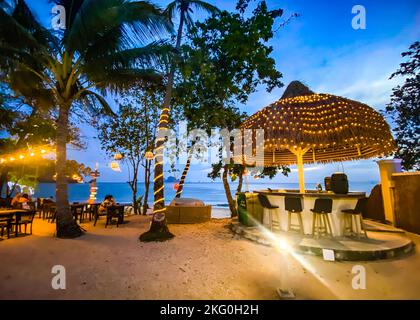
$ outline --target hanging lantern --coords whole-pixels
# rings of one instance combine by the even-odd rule
[[[110,164],[110,168],[114,171],[121,172],[121,170],[118,162],[116,161],[112,161]]]
[[[244,170],[243,172],[243,176],[246,176],[248,174],[247,170]]]
[[[150,161],[153,160],[154,156],[152,152],[151,151],[147,151],[145,154],[145,158]]]
[[[95,183],[91,183],[90,192],[88,203],[92,204],[96,202],[97,198],[96,197],[98,191],[98,187],[96,187],[96,181]]]
[[[115,155],[114,153],[114,160],[118,161],[122,159],[123,157],[124,156],[120,153],[116,153]]]
[[[175,183],[173,187],[176,192],[179,188],[179,184],[177,183]]]

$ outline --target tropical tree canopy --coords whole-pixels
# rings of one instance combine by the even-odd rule
[[[182,50],[183,56],[181,67],[183,81],[178,84],[176,92],[177,99],[185,106],[185,116],[188,120],[190,129],[195,128],[205,129],[208,133],[212,128],[232,130],[239,127],[245,116],[236,105],[240,103],[245,104],[248,100],[249,96],[256,91],[259,85],[265,86],[268,92],[282,85],[281,79],[282,75],[276,68],[275,60],[270,56],[273,48],[266,43],[273,37],[273,25],[276,18],[281,16],[281,11],[269,11],[265,1],[260,1],[250,17],[244,17],[242,10],[238,13],[232,13],[225,11],[215,13],[203,22],[197,22],[190,30],[187,43]],[[221,159],[220,162],[212,164],[212,171],[208,176],[213,179],[222,177],[228,202],[233,216],[236,211],[228,183],[228,175],[233,181],[239,176],[239,190],[242,184],[244,166],[231,163],[223,164]]]
[[[154,213],[152,223],[149,231],[140,235],[139,239],[142,241],[162,241],[173,238],[173,234],[170,233],[166,223],[165,210],[166,212],[164,193],[164,175],[163,164],[164,144],[165,138],[160,136],[159,133],[163,133],[168,128],[168,124],[170,117],[170,113],[173,87],[176,70],[178,69],[179,56],[175,55],[171,61],[170,68],[167,78],[166,88],[164,102],[161,111],[158,132],[158,137],[156,141],[155,149],[154,184]],[[175,13],[179,13],[179,21],[178,30],[176,38],[175,49],[178,54],[181,46],[182,38],[185,26],[189,29],[192,23],[192,19],[191,15],[195,9],[201,9],[210,13],[219,11],[217,8],[203,1],[195,0],[175,0],[169,4],[164,14],[172,21]]]
[[[405,82],[401,85],[394,88],[391,97],[391,101],[386,107],[385,113],[391,117],[395,124],[394,131],[398,148],[395,156],[402,159],[402,166],[407,170],[420,170],[420,77],[420,42],[417,41],[411,45],[408,51],[402,53],[402,57],[407,58],[407,61],[400,64],[400,68],[396,72],[391,75],[391,79],[399,76],[405,78]]]
[[[128,91],[126,96],[120,101],[117,116],[102,122],[98,125],[99,133],[98,137],[102,148],[109,156],[113,157],[117,154],[122,156],[121,161],[127,165],[129,179],[128,183],[132,191],[134,212],[138,213],[139,206],[137,202],[138,180],[139,170],[142,165],[145,169],[145,200],[144,207],[146,211],[151,167],[151,160],[146,157],[146,152],[153,152],[154,145],[159,118],[159,111],[163,101],[163,92],[162,87],[158,87],[152,86]]]
[[[29,96],[37,100],[40,106],[55,109],[57,118],[57,137],[56,141],[57,155],[57,236],[72,237],[81,235],[80,229],[72,218],[68,208],[67,185],[65,174],[66,150],[69,130],[69,120],[77,108],[88,110],[93,115],[104,113],[112,114],[112,110],[102,95],[108,92],[116,93],[141,83],[161,81],[161,77],[154,67],[168,53],[168,47],[158,41],[159,36],[171,30],[171,24],[157,7],[146,1],[108,0],[97,1],[87,0],[82,1],[64,0],[55,1],[66,8],[66,29],[62,32],[52,32],[41,25],[35,18],[23,0],[18,0],[16,6],[11,10],[0,8],[0,69],[8,75],[7,82],[14,91],[24,96]]]

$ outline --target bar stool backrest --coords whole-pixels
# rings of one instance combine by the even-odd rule
[[[315,200],[314,208],[313,211],[317,213],[331,213],[332,211],[332,206],[333,200],[329,198],[319,198]]]
[[[368,199],[369,198],[366,197],[358,199],[356,206],[354,211],[361,214],[364,213],[367,203]]]
[[[302,205],[301,198],[299,197],[290,197],[286,196],[285,199],[285,210],[291,212],[302,212]]]
[[[258,196],[258,198],[262,206],[267,209],[273,209],[273,207],[268,198],[266,195],[259,193]]]

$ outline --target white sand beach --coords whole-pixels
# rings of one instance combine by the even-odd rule
[[[0,241],[0,299],[278,299],[276,288],[288,286],[293,289],[298,299],[420,299],[420,280],[417,276],[420,263],[420,255],[416,253],[405,258],[357,264],[365,266],[367,273],[367,290],[353,290],[351,284],[352,278],[351,269],[357,263],[327,262],[318,257],[298,255],[300,262],[289,256],[285,257],[273,248],[257,244],[233,235],[228,226],[231,220],[223,219],[195,225],[170,225],[170,230],[177,236],[172,240],[161,243],[140,243],[137,237],[149,227],[150,216],[130,216],[127,223],[118,228],[114,225],[105,229],[103,218],[94,228],[92,223],[82,224],[88,233],[74,241],[53,238],[54,225],[36,218],[33,235]],[[55,265],[63,265],[66,270],[66,290],[54,290],[51,286],[51,268]],[[420,236],[412,236],[414,242],[420,243]]]

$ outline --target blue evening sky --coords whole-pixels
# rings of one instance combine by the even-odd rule
[[[335,94],[366,103],[378,110],[382,109],[389,100],[392,89],[400,81],[388,79],[391,73],[395,71],[402,60],[400,54],[404,51],[415,41],[420,39],[420,0],[403,0],[399,1],[381,0],[334,1],[328,0],[267,0],[270,9],[285,9],[284,18],[296,12],[301,15],[276,31],[271,43],[274,49],[273,55],[279,69],[284,75],[283,81],[286,86],[290,81],[299,80],[305,82],[315,92]],[[69,157],[93,166],[98,161],[102,175],[101,181],[127,181],[126,169],[122,167],[122,173],[112,171],[109,167],[109,161],[101,151],[95,138],[96,132],[91,128],[81,124],[82,132],[89,147],[84,151],[70,150]],[[351,181],[379,181],[377,165],[373,159],[362,161],[344,162],[344,168]],[[250,115],[280,98],[285,87],[266,93],[263,87],[251,96],[247,104],[239,107]],[[341,168],[340,164],[306,166],[305,175],[306,181],[312,183],[322,181],[323,177]],[[40,20],[46,25],[50,23],[52,6],[45,0],[28,0],[29,7],[33,8]],[[352,9],[353,5],[363,5],[366,9],[366,30],[353,30],[351,22],[353,18]],[[188,181],[207,181],[208,165],[195,164],[190,171]],[[222,9],[233,10],[237,1],[219,0],[207,0]],[[292,172],[288,178],[277,176],[274,181],[283,182],[297,182],[297,171],[292,166]],[[153,1],[163,7],[171,1],[158,0]]]

